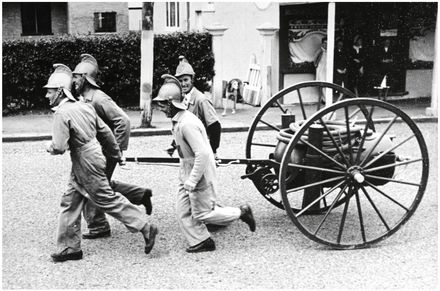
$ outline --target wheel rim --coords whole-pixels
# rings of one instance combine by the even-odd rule
[[[292,189],[287,187],[285,183],[280,183],[280,190],[286,210],[293,223],[309,238],[320,243],[340,249],[365,247],[383,240],[397,231],[413,214],[420,202],[426,187],[429,168],[428,152],[422,134],[412,119],[399,109],[385,102],[366,98],[341,101],[316,113],[298,129],[285,150],[281,164],[279,180],[283,182],[291,169],[300,169],[305,172],[304,164],[290,164],[292,153],[303,143],[319,157],[315,159],[322,164],[306,171],[321,174],[321,179]],[[327,119],[330,115],[341,120],[347,134],[345,141],[348,145],[343,149],[335,137],[329,139],[338,152],[334,154],[327,154],[324,150],[316,149],[306,139],[313,131],[312,127],[322,127],[322,131],[328,133]],[[323,195],[332,203],[323,211],[316,215],[309,215],[308,210],[322,203]],[[368,115],[358,108],[366,108]],[[362,131],[355,131],[356,127],[361,127]],[[320,191],[309,190],[319,187]],[[299,207],[300,211],[291,211]],[[338,203],[345,206],[336,207]],[[361,122],[363,117],[366,122]]]
[[[347,89],[331,83],[316,81],[297,83],[290,87],[284,89],[276,94],[270,99],[266,103],[259,111],[253,121],[249,129],[246,145],[246,158],[265,159],[272,158],[271,154],[276,146],[276,136],[279,132],[281,121],[281,115],[287,112],[295,114],[296,120],[305,120],[323,106],[319,101],[320,96],[318,92],[322,92],[328,88],[336,96],[335,101],[342,100],[348,98],[356,98],[355,94]],[[280,209],[284,209],[281,194],[279,190],[265,191],[273,185],[277,189],[279,184],[278,177],[278,169],[272,168],[267,168],[264,175],[259,176],[254,184],[265,199]],[[261,137],[256,133],[260,126],[266,127],[274,133],[266,137]],[[278,120],[267,120],[266,116],[271,114],[271,110],[280,112]],[[292,94],[289,99],[296,105],[288,104],[281,104],[280,100],[289,94]],[[247,172],[255,171],[256,167],[248,167]],[[262,186],[260,180],[269,181]],[[310,93],[314,93],[317,95],[310,98]],[[293,211],[299,211],[299,209],[293,209]],[[309,106],[306,101],[311,103]]]

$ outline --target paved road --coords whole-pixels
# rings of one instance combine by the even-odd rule
[[[44,149],[46,142],[3,143],[3,249],[2,288],[7,289],[23,288],[28,289],[98,289],[112,288],[163,289],[248,289],[347,288],[402,288],[407,289],[436,288],[438,282],[437,273],[437,260],[438,174],[437,127],[435,123],[421,123],[420,127],[424,134],[430,153],[430,178],[425,195],[415,214],[403,228],[383,242],[369,249],[345,251],[331,250],[307,239],[292,223],[285,212],[269,204],[255,189],[250,180],[240,180],[239,176],[244,173],[244,166],[219,167],[220,199],[226,205],[239,205],[249,201],[253,207],[257,222],[257,231],[251,234],[243,223],[238,222],[213,234],[218,249],[213,253],[189,254],[185,252],[186,244],[177,227],[174,212],[174,200],[178,168],[140,165],[131,165],[131,170],[117,169],[114,177],[128,182],[151,186],[154,190],[154,208],[151,220],[161,226],[157,244],[150,255],[143,254],[143,240],[140,234],[132,234],[121,224],[111,218],[112,238],[93,241],[83,241],[84,260],[55,264],[51,262],[49,254],[55,250],[55,235],[60,196],[67,184],[70,165],[69,154],[56,157],[47,154]],[[169,144],[171,136],[133,137],[127,155],[164,156],[162,149]],[[219,153],[221,157],[244,157],[245,133],[225,133],[222,137],[222,147]]]

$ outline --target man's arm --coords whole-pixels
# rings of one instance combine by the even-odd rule
[[[47,153],[48,152],[53,155],[63,154],[68,148],[68,141],[70,137],[68,122],[67,121],[61,112],[56,112],[54,115],[52,141],[50,145],[47,149]]]
[[[202,177],[205,171],[206,166],[209,158],[211,149],[203,142],[203,135],[199,128],[186,124],[181,128],[183,135],[186,141],[191,148],[194,153],[195,157],[194,165],[192,169],[188,179],[184,184],[184,189],[192,191],[194,189]]]
[[[221,131],[221,126],[219,122],[217,121],[207,127],[207,133],[212,150],[215,155],[216,153],[220,143]]]
[[[96,136],[102,147],[104,152],[105,152],[106,157],[109,157],[118,160],[121,158],[121,153],[117,142],[114,135],[113,134],[109,127],[104,123],[100,117],[96,115],[96,132],[97,130]]]
[[[99,115],[105,117],[111,126],[113,130],[114,135],[119,146],[121,151],[127,150],[129,141],[130,131],[130,120],[126,113],[109,97],[104,99],[98,104],[99,108]]]
[[[215,110],[211,102],[207,99],[200,103],[201,108],[200,108],[205,122],[207,133],[213,152],[216,153],[220,143],[221,130],[221,126],[219,121]]]

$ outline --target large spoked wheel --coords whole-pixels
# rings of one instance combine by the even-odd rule
[[[310,116],[323,107],[324,94],[331,94],[335,102],[347,98],[355,98],[355,95],[349,90],[331,83],[316,81],[297,83],[290,87],[284,89],[273,96],[260,110],[254,119],[249,130],[246,145],[246,158],[259,159],[276,159],[278,163],[281,162],[282,152],[290,137],[280,138],[280,131],[288,135],[282,127],[282,119],[291,120],[293,115],[296,121],[305,120]],[[280,192],[279,193],[278,168],[265,166],[261,167],[254,165],[246,168],[246,174],[258,171],[253,179],[254,184],[262,195],[271,203],[280,209],[284,209]],[[294,209],[292,211],[299,211],[300,209]],[[292,176],[287,180],[293,180]],[[287,126],[291,122],[287,121]],[[274,155],[276,150],[278,154]]]
[[[429,167],[428,153],[423,136],[413,120],[401,110],[385,102],[366,98],[358,98],[338,102],[316,113],[301,125],[296,124],[296,132],[284,152],[280,169],[279,180],[283,181],[293,172],[304,172],[306,177],[301,185],[291,188],[282,183],[280,185],[282,200],[292,221],[306,236],[315,241],[335,248],[346,249],[367,247],[388,237],[398,230],[412,215],[421,201],[427,183]],[[310,210],[321,208],[324,203],[328,206],[325,210],[317,213]],[[302,155],[301,159],[292,160],[295,155]],[[300,207],[300,212],[291,211]]]

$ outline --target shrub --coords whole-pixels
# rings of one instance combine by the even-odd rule
[[[73,71],[78,62],[80,54],[89,53],[97,59],[100,71],[98,77],[101,88],[119,104],[123,106],[135,106],[139,105],[140,79],[140,32],[131,32],[124,34],[111,34],[99,36],[72,36],[68,35],[32,40],[11,40],[3,41],[3,109],[15,110],[14,109],[48,108],[48,104],[43,87],[53,70],[52,65],[56,63],[62,63],[69,66]],[[162,82],[159,77],[166,72],[174,75],[178,62],[178,55],[185,55],[197,73],[195,83],[202,91],[207,89],[207,81],[212,79],[214,75],[214,60],[211,48],[211,36],[207,33],[172,33],[174,34],[155,35],[154,48],[154,65],[153,92],[157,92]]]

